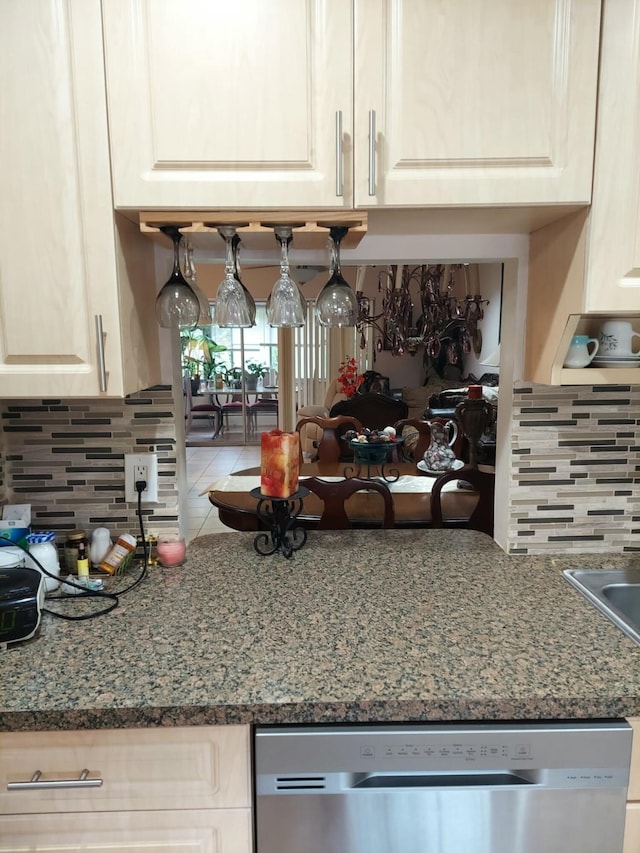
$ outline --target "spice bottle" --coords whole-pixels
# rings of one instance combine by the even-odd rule
[[[135,536],[127,533],[120,535],[111,549],[104,558],[100,564],[100,568],[110,574],[115,574],[121,566],[125,559],[135,551],[137,542]]]
[[[77,573],[79,578],[84,578],[88,577],[89,573],[88,544],[86,537],[84,539],[79,541],[78,544]]]
[[[88,540],[86,531],[82,530],[72,530],[67,535],[64,549],[66,570],[70,572],[77,573],[78,552],[80,543],[84,541],[85,551],[88,546]]]

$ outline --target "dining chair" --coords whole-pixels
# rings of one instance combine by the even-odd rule
[[[493,537],[494,521],[495,473],[481,470],[467,465],[455,471],[450,471],[437,477],[432,487],[431,494],[431,524],[433,528],[451,527],[477,530]],[[478,493],[478,501],[469,519],[443,519],[441,492],[445,484],[455,480],[470,483]]]
[[[183,394],[185,402],[185,430],[188,435],[195,420],[207,419],[211,423],[214,438],[218,435],[221,425],[221,407],[215,404],[211,401],[207,403],[194,403],[194,399],[203,399],[193,396],[190,377],[186,375],[183,379]]]
[[[334,417],[303,417],[296,423],[296,431],[300,431],[306,424],[312,423],[317,425],[323,430],[321,438],[318,442],[314,442],[317,452],[317,462],[337,462],[344,458],[351,458],[347,445],[339,437],[349,429],[360,431],[364,428],[359,420],[354,417],[341,415]],[[302,440],[300,446],[300,461],[303,462],[302,449]]]
[[[345,416],[354,417],[371,429],[382,429],[393,424],[399,420],[408,417],[408,405],[403,401],[377,392],[366,392],[338,402],[333,405],[329,413],[330,417]]]
[[[381,522],[381,528],[394,528],[395,520],[394,508],[391,493],[387,484],[382,481],[355,477],[333,481],[325,480],[318,477],[300,478],[299,485],[305,487],[318,496],[324,503],[324,509],[319,521],[318,529],[350,529],[352,524],[345,507],[346,500],[358,491],[374,491],[380,494],[384,502],[384,511]]]
[[[258,424],[258,414],[275,415],[276,423],[278,418],[278,399],[270,395],[257,398],[255,402],[249,403],[247,407],[249,432],[253,433],[257,432]]]
[[[221,405],[221,431],[224,432],[225,428],[229,428],[229,417],[232,415],[238,415],[243,416],[245,411],[245,406],[244,406],[241,394],[232,394],[231,399]]]

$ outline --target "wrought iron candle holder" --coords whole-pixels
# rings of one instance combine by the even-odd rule
[[[303,504],[303,498],[309,494],[309,489],[300,486],[297,491],[287,498],[279,498],[263,495],[260,488],[253,488],[249,494],[258,501],[256,513],[259,519],[267,526],[268,530],[258,533],[254,540],[254,547],[257,553],[263,556],[268,556],[280,550],[284,557],[290,558],[295,550],[300,550],[307,540],[307,531],[296,523]]]

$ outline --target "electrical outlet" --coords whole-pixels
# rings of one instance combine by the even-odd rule
[[[141,503],[158,503],[158,476],[157,453],[146,453],[144,454],[125,454],[125,501],[137,503],[138,499],[135,483],[141,481],[146,481],[146,489],[142,492]]]

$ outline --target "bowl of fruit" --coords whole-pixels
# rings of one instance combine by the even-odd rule
[[[352,430],[345,432],[343,438],[353,450],[355,462],[371,464],[380,464],[387,461],[393,448],[399,446],[404,439],[396,437],[395,427],[388,426],[380,430],[366,428],[359,432]]]

